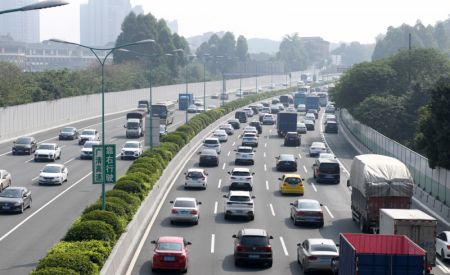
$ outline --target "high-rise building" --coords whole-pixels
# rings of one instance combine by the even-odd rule
[[[121,25],[124,19],[131,11],[131,5],[129,0],[89,0],[87,4],[82,4],[80,7],[80,43],[91,46],[104,46],[110,43],[114,43],[121,31]]]
[[[0,17],[0,35],[9,36],[15,41],[31,43],[36,43],[40,42],[40,32],[39,11],[29,11],[25,12],[19,12],[3,14]],[[38,0],[0,0],[0,10],[4,10],[16,8],[20,8],[20,7],[38,2]]]

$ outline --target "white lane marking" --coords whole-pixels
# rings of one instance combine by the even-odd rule
[[[298,155],[300,160],[302,158],[300,152]]]
[[[215,243],[215,234],[212,234],[211,237],[211,253],[214,253]]]
[[[267,167],[265,163],[264,166],[264,170],[267,171]]]
[[[222,179],[219,179],[218,186],[219,189],[221,186]]]
[[[37,176],[33,178],[32,181],[34,181],[40,177],[38,176]]]
[[[266,180],[265,184],[266,182],[266,189],[269,190],[269,184],[267,180]]]
[[[266,144],[265,142],[264,147],[267,147],[267,143]]]
[[[310,182],[311,185],[315,192],[317,192],[317,190],[313,182]]]
[[[25,219],[10,230],[7,233],[0,237],[0,242],[2,241],[16,230],[26,222],[36,215],[53,202],[64,194],[86,178],[90,176],[93,172],[89,172],[89,173],[76,182],[60,193],[53,198],[27,217]]]
[[[64,164],[66,164],[74,160],[76,158],[74,157],[70,159],[63,163]]]
[[[303,166],[303,170],[304,168],[305,173],[307,173],[307,170],[304,164]]]
[[[450,269],[445,266],[437,257],[436,259],[437,265],[444,273],[449,274],[450,274]]]
[[[122,153],[118,153],[118,155],[117,153],[115,157],[118,158],[121,154]]]
[[[266,153],[264,151],[264,157],[266,157]]]
[[[218,213],[217,212],[218,204],[217,200],[214,205],[214,214]]]
[[[273,217],[274,215],[275,217],[275,214],[274,209],[272,204],[270,202],[269,206]]]
[[[35,158],[30,158],[32,159],[27,159],[29,160],[25,161],[25,163],[29,163],[33,161],[34,159]]]
[[[228,156],[230,156],[231,151],[229,151],[227,155]]]
[[[226,163],[224,163],[222,169],[225,170]]]
[[[233,142],[232,146],[235,146],[235,142]]]
[[[116,138],[111,138],[110,141],[114,141],[118,139]]]
[[[272,129],[270,129],[269,132],[270,135],[272,133]]]
[[[285,256],[289,256],[285,243],[283,237],[280,236],[279,238],[284,252]]]
[[[326,211],[327,211],[331,218],[334,218],[333,214],[331,212],[327,206],[325,205],[324,207]]]

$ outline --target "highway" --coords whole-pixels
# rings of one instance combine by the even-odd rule
[[[243,130],[237,130],[222,147],[219,167],[206,168],[208,174],[208,188],[204,190],[187,190],[183,189],[184,177],[182,173],[174,180],[174,184],[154,222],[150,224],[149,234],[144,237],[142,250],[137,252],[128,269],[128,274],[151,274],[151,259],[154,247],[150,242],[164,235],[182,236],[191,242],[188,274],[230,274],[254,272],[260,274],[303,274],[296,260],[297,243],[312,237],[332,238],[337,242],[339,232],[359,232],[357,225],[351,220],[350,201],[350,191],[345,184],[348,177],[348,170],[354,156],[358,154],[341,134],[326,134],[325,139],[342,164],[341,181],[340,185],[316,184],[312,176],[312,166],[314,159],[308,156],[308,147],[314,141],[321,141],[321,119],[316,124],[316,129],[302,136],[302,145],[297,148],[283,146],[283,140],[277,137],[275,126],[263,126],[263,131],[259,139],[259,145],[256,149],[255,166],[248,166],[254,173],[255,217],[254,221],[240,220],[225,220],[223,212],[225,200],[222,196],[227,193],[229,180],[228,172],[234,167],[234,150],[240,143],[239,135]],[[298,171],[306,181],[304,198],[314,198],[323,204],[325,224],[323,228],[294,226],[289,217],[289,203],[294,201],[298,196],[282,196],[278,190],[278,179],[284,173],[275,171],[275,158],[281,153],[292,153],[298,157]],[[233,259],[233,242],[232,235],[243,228],[265,228],[274,238],[271,242],[275,259],[271,268],[255,268],[235,267]],[[198,225],[180,224],[172,225],[169,220],[171,205],[169,201],[179,197],[187,197],[196,197],[201,203],[200,220]],[[194,155],[185,165],[182,172],[194,167],[198,167],[198,155]],[[434,267],[433,274],[450,274],[450,266]]]
[[[57,142],[62,148],[61,159],[55,163],[64,163],[69,169],[68,181],[61,186],[39,186],[37,180],[40,170],[48,163],[42,162],[34,162],[33,155],[11,155],[12,142],[0,144],[0,168],[12,173],[12,186],[24,186],[31,190],[33,199],[31,209],[27,209],[23,214],[0,213],[0,274],[28,274],[51,247],[63,237],[74,220],[79,217],[85,206],[97,200],[101,194],[101,185],[92,185],[92,165],[90,160],[83,160],[79,158],[81,147],[77,141],[58,141],[59,129],[44,132],[34,135],[38,142]],[[116,153],[120,154],[121,147],[126,141],[124,125],[126,112],[107,116],[105,119],[106,143],[116,144]],[[96,118],[77,123],[71,124],[80,130],[86,128],[93,128],[101,131],[101,118]],[[185,111],[176,111],[174,123],[169,126],[167,130],[172,131],[185,122]],[[117,177],[121,176],[132,162],[128,160],[122,160],[118,157],[117,162]],[[206,106],[212,105],[219,106],[221,101],[207,98]],[[236,99],[232,95],[229,99]],[[195,115],[189,114],[189,118]],[[107,186],[107,190],[113,187]]]

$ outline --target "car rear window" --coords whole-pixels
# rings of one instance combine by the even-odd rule
[[[231,201],[244,202],[250,201],[250,197],[246,196],[232,196],[228,199]]]
[[[319,170],[323,173],[325,173],[338,174],[340,170],[339,165],[338,163],[321,163],[319,167]]]
[[[240,240],[241,245],[250,246],[265,246],[269,244],[269,241],[267,237],[263,236],[242,236],[241,241]]]
[[[253,151],[253,149],[249,148],[239,148],[238,151],[240,153],[252,153]]]
[[[293,177],[287,177],[284,181],[288,183],[293,185],[301,183],[303,181],[299,178]]]
[[[310,246],[310,251],[316,251],[333,252],[337,252],[337,250],[335,246],[327,244],[313,244],[311,245]]]
[[[158,250],[171,251],[181,251],[182,249],[182,245],[180,243],[166,242],[162,242],[158,244]]]
[[[208,139],[203,142],[206,144],[218,144],[218,141],[216,140],[208,140]]]
[[[189,172],[187,175],[187,177],[192,178],[194,179],[203,178],[203,174],[200,172]]]
[[[311,202],[307,201],[309,202],[299,202],[298,204],[298,208],[301,209],[315,209],[319,210],[320,208],[320,204],[316,202]]]
[[[231,174],[234,176],[250,176],[250,173],[249,172],[239,171],[235,171]]]
[[[174,207],[195,207],[195,203],[194,201],[178,200],[176,201],[175,202]]]

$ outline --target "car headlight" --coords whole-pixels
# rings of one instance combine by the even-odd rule
[[[15,206],[19,206],[23,203],[20,201],[19,202],[15,202],[14,205]]]

